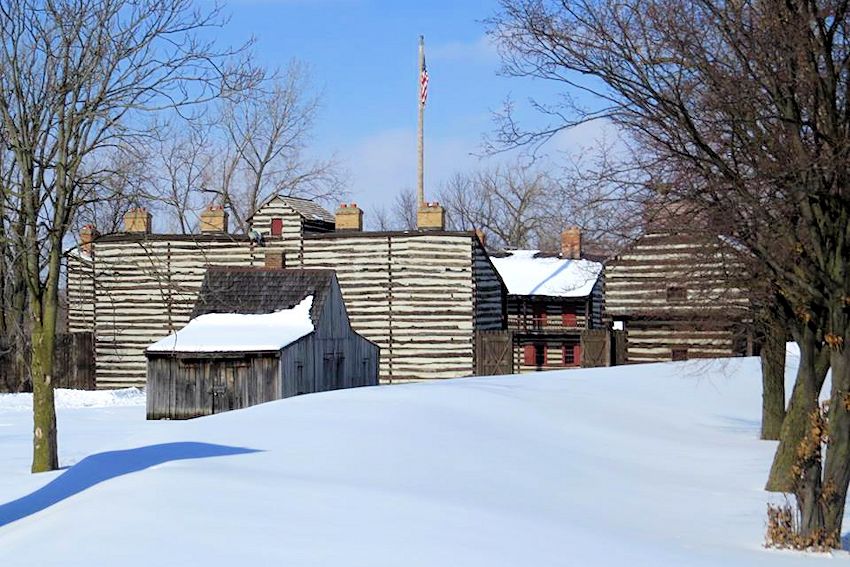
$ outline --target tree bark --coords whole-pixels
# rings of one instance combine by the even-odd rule
[[[786,331],[784,325],[774,316],[769,316],[764,322],[763,333],[763,343],[761,353],[761,362],[763,389],[762,404],[762,417],[761,438],[765,440],[779,440],[783,421],[785,417],[785,373],[786,351]]]
[[[832,347],[830,355],[832,375],[832,385],[830,403],[828,414],[828,440],[825,457],[824,467],[822,503],[824,510],[824,525],[827,537],[832,536],[836,545],[840,540],[840,533],[850,478],[850,348],[845,345]],[[845,327],[842,337],[847,337],[850,330]]]
[[[829,366],[828,357],[818,342],[813,331],[809,326],[794,332],[796,342],[800,348],[800,361],[795,384],[784,420],[781,428],[780,439],[765,489],[774,492],[794,493],[797,480],[792,470],[798,459],[798,450],[806,434],[810,430],[809,423],[813,412],[818,411],[818,398]]]

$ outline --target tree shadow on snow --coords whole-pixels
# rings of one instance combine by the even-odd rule
[[[173,461],[235,455],[258,452],[254,449],[226,446],[196,442],[176,442],[141,447],[132,449],[104,452],[86,457],[41,488],[16,500],[0,505],[0,527],[36,513],[102,482],[124,475],[140,471],[161,464]]]

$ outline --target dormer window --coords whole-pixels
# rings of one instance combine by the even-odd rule
[[[666,291],[666,298],[668,302],[679,302],[687,300],[687,288],[680,286],[669,286]]]

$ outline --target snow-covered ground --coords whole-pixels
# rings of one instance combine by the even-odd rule
[[[0,396],[0,526],[1,565],[100,565],[495,566],[683,566],[818,565],[850,557],[845,553],[811,555],[762,549],[767,494],[762,491],[775,443],[759,441],[760,376],[757,359],[677,363],[376,387],[309,395],[188,422],[145,422],[142,397],[127,391],[87,404],[59,402],[60,447],[64,472],[29,475],[31,421],[28,410],[17,396]]]

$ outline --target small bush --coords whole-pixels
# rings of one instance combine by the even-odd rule
[[[803,550],[824,552],[841,547],[837,532],[828,533],[824,530],[819,530],[810,534],[804,535],[800,533],[800,523],[798,515],[789,503],[781,505],[767,504],[767,529],[765,546],[770,548]]]

